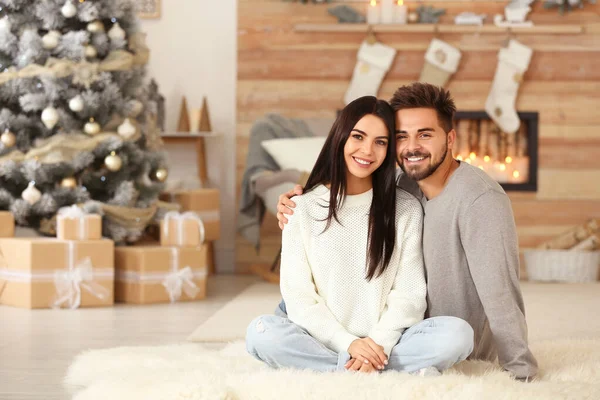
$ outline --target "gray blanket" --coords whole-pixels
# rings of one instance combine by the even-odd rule
[[[244,238],[254,244],[257,251],[260,247],[260,228],[265,212],[265,207],[256,190],[255,178],[262,173],[280,171],[280,168],[272,157],[261,146],[262,141],[271,139],[313,136],[312,132],[304,121],[297,119],[292,119],[276,114],[267,114],[264,118],[255,122],[251,128],[246,165],[242,183],[242,194],[237,225],[239,231]]]

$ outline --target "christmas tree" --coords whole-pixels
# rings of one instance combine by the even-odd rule
[[[144,34],[139,31],[133,6],[128,0],[0,0],[0,209],[12,211],[18,225],[33,227],[44,233],[53,233],[56,213],[62,207],[83,203],[87,211],[103,214],[103,235],[120,242],[131,242],[139,238],[156,212],[156,201],[168,175],[156,122],[156,106],[145,78],[145,69],[149,56]]]

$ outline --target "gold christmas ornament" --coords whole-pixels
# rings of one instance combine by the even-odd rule
[[[61,36],[59,32],[55,31],[50,31],[42,37],[42,43],[44,48],[47,49],[53,49],[57,47]]]
[[[16,137],[14,133],[12,132],[7,128],[4,133],[0,136],[0,140],[6,149],[14,146],[16,142]]]
[[[120,170],[122,166],[122,161],[120,157],[113,151],[110,155],[106,157],[104,161],[106,166],[110,171],[115,172]]]
[[[104,30],[104,26],[102,22],[97,20],[89,23],[88,22],[87,29],[88,31],[92,33],[96,33],[103,32]]]
[[[49,106],[43,110],[41,117],[41,119],[44,124],[48,129],[52,129],[55,126],[59,119],[59,115],[57,110],[53,107]]]
[[[60,186],[64,188],[72,189],[77,187],[77,182],[75,178],[73,177],[68,177],[61,180]]]
[[[95,58],[97,55],[97,51],[95,47],[91,45],[87,45],[85,48],[85,56],[88,58]]]
[[[161,168],[157,170],[155,174],[157,180],[161,182],[165,182],[168,176],[168,170],[164,168]]]
[[[35,187],[35,181],[30,181],[32,182],[29,182],[28,186],[22,193],[21,197],[27,202],[31,205],[35,204],[36,202],[40,200],[41,196],[41,192]]]
[[[90,118],[90,121],[85,124],[84,127],[84,132],[90,135],[95,135],[99,133],[101,129],[100,125],[96,122],[95,122],[94,118]]]

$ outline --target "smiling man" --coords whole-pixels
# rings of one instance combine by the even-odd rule
[[[456,137],[453,122],[456,107],[448,91],[425,83],[416,83],[397,89],[390,103],[396,114],[398,163],[403,171],[398,177],[398,185],[416,196],[422,203],[424,210],[423,246],[428,292],[427,298],[428,304],[427,317],[448,315],[465,319],[475,331],[475,346],[470,359],[496,360],[519,380],[529,380],[537,374],[537,363],[528,346],[525,313],[519,282],[519,263],[518,242],[510,200],[502,188],[483,171],[453,158],[452,151]],[[287,221],[284,214],[291,214],[295,204],[288,198],[302,191],[298,185],[294,190],[280,196],[277,215],[281,228]]]
[[[483,171],[453,158],[452,151],[456,137],[453,121],[456,108],[449,92],[429,84],[415,83],[398,89],[390,102],[396,114],[398,162],[403,172],[397,184],[421,199],[424,209],[423,245],[428,291],[428,317],[447,315],[462,318],[470,323],[475,333],[475,346],[470,358],[500,361],[501,365],[519,379],[528,380],[537,375],[537,363],[528,346],[525,313],[519,282],[519,261],[518,242],[510,200],[502,188]]]

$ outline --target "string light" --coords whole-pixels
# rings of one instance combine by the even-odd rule
[[[484,155],[484,160],[486,163],[491,161],[489,160],[491,159],[490,156],[486,155],[485,157]]]
[[[506,169],[506,165],[504,164],[500,164],[499,168],[501,171],[505,171]]]
[[[461,155],[458,155],[456,158],[457,160],[462,161],[463,159]]]
[[[476,156],[476,153],[472,152],[471,152],[469,156],[471,160],[475,160]]]
[[[508,164],[510,164],[512,161],[512,157],[508,156],[505,158],[505,162]]]
[[[519,178],[520,174],[519,171],[515,170],[514,172],[513,170],[513,177],[515,178]]]

